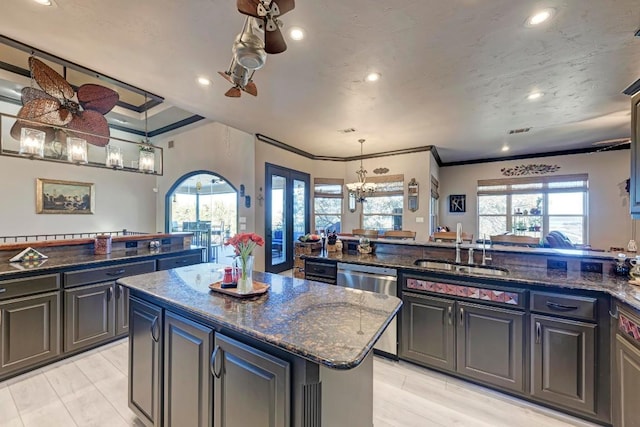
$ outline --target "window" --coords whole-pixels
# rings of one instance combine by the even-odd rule
[[[379,231],[392,230],[401,230],[404,201],[404,176],[400,174],[381,177],[371,177],[366,180],[376,184],[376,192],[371,196],[367,197],[363,204],[362,219],[363,229],[375,229]]]
[[[341,228],[343,201],[343,191],[344,183],[342,179],[319,178],[314,178],[314,218],[315,230],[330,230],[340,232]]]
[[[587,218],[588,174],[558,176],[523,178],[514,178],[478,181],[478,226],[480,237],[508,233],[536,237],[541,239],[551,231],[561,231],[575,244],[587,244]]]

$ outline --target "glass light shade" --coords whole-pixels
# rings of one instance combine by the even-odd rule
[[[69,162],[76,163],[82,163],[84,164],[88,163],[87,143],[85,139],[72,137],[67,137],[67,158]]]
[[[120,147],[109,145],[105,146],[106,152],[106,163],[105,161],[106,166],[111,167],[115,169],[117,168],[119,169],[123,168],[123,156],[121,152]]]
[[[23,127],[21,130],[20,147],[19,154],[24,156],[42,158],[44,157],[44,147],[46,135],[44,131]]]
[[[155,156],[154,152],[142,150],[139,153],[139,161],[138,163],[139,171],[144,172],[154,172],[155,164]]]

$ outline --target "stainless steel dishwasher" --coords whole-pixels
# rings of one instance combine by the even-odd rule
[[[337,285],[367,291],[393,296],[397,296],[397,270],[390,268],[360,265],[344,263],[337,263]],[[389,325],[374,347],[374,349],[396,356],[397,356],[397,322],[395,317]]]

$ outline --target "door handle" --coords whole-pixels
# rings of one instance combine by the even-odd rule
[[[217,372],[216,368],[217,360],[217,356],[220,349],[220,346],[216,346],[213,352],[212,353],[210,361],[210,370],[212,374],[214,377],[219,379],[221,376],[221,371]]]
[[[116,289],[116,299],[120,299],[123,292],[122,290],[122,286],[121,285],[117,285],[115,289]]]
[[[159,337],[156,337],[155,332],[156,327],[158,320],[158,316],[155,316],[153,320],[150,327],[151,336],[153,341],[157,343],[158,343],[159,339]]]
[[[121,269],[113,272],[107,272],[106,275],[109,276],[113,277],[114,276],[118,276],[124,274],[126,270],[125,269]]]
[[[547,301],[546,304],[550,309],[558,311],[571,311],[576,310],[579,308],[576,306],[570,306],[557,303],[551,301]]]
[[[462,326],[463,326],[464,322],[464,308],[460,308],[460,314],[459,325]]]
[[[535,322],[536,334],[536,344],[539,344],[541,339],[541,326],[540,322]]]
[[[0,293],[5,293],[6,292],[6,288],[0,288]]]
[[[448,317],[448,324],[451,325],[453,324],[453,319],[452,306],[449,306],[447,311]]]
[[[616,305],[614,305],[614,311],[613,313],[610,309],[609,311],[609,314],[612,318],[617,319],[619,318],[619,313],[618,306]]]
[[[108,287],[110,288],[107,288],[106,299],[107,297],[107,302],[111,301],[113,295],[113,291],[112,287]]]

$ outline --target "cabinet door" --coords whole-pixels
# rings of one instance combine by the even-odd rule
[[[192,254],[175,257],[163,258],[157,260],[157,271],[181,267],[196,264],[202,262],[202,253],[195,253],[197,254]]]
[[[116,298],[115,307],[115,323],[115,335],[118,336],[128,333],[129,325],[129,289],[121,285],[116,284],[114,289]]]
[[[400,356],[429,366],[453,371],[455,367],[455,346],[453,317],[454,301],[430,296],[403,293],[403,305],[401,315],[402,332],[400,351]]]
[[[216,377],[214,391],[214,427],[245,427],[249,426],[272,427],[288,427],[290,423],[290,370],[289,363],[220,334],[215,334],[215,351],[213,352],[211,369]]]
[[[130,322],[129,341],[129,388],[128,392],[129,408],[148,426],[162,426],[161,400],[162,392],[162,309],[146,302],[131,298],[129,318]]]
[[[212,425],[212,405],[213,377],[210,372],[210,357],[212,352],[213,336],[213,330],[207,327],[168,312],[165,314],[164,357],[164,425],[170,427],[204,427]]]
[[[65,352],[73,351],[99,343],[115,336],[115,322],[114,283],[110,282],[89,286],[84,286],[64,291],[65,305],[64,327],[65,345]]]
[[[533,396],[561,406],[591,414],[595,414],[595,353],[596,325],[582,322],[536,315],[531,315],[531,322],[532,355],[531,372],[532,377],[531,384]]]
[[[457,372],[486,383],[491,384],[515,391],[524,392],[524,313],[522,312],[495,307],[459,302],[457,312],[458,321],[457,338]]]
[[[614,392],[614,396],[616,404],[615,413],[617,419],[615,425],[618,427],[640,427],[640,407],[638,404],[638,396],[640,396],[640,350],[632,345],[621,335],[617,335],[615,347],[616,369],[616,377],[613,383],[615,388]]]
[[[56,357],[60,352],[60,292],[53,292],[45,294],[8,300],[0,303],[0,376]]]

